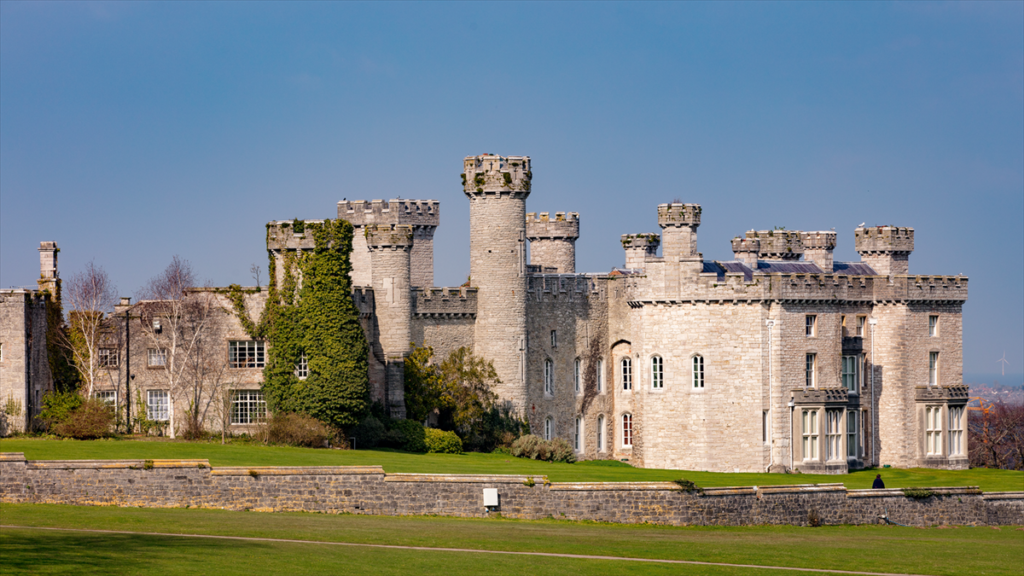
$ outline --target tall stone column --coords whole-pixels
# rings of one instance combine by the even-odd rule
[[[697,229],[700,224],[701,206],[696,204],[670,203],[658,205],[658,215],[659,225],[662,229],[662,252],[665,265],[664,295],[671,298],[679,295],[687,280],[691,281],[697,278],[703,269],[703,257],[697,250]]]
[[[404,418],[406,413],[404,399],[404,362],[411,350],[411,253],[413,245],[413,227],[408,225],[367,225],[364,232],[371,259],[372,271],[372,283],[380,332],[380,343],[386,359],[386,384],[385,389],[386,403],[393,418]]]
[[[466,157],[464,163],[464,191],[470,202],[470,263],[471,285],[479,288],[475,336],[475,354],[493,363],[501,382],[496,391],[503,400],[510,401],[520,414],[524,414],[528,403],[526,379],[526,261],[525,199],[529,196],[532,176],[529,157],[487,155]]]

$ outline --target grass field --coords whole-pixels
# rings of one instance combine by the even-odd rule
[[[980,486],[984,491],[1005,491],[1024,490],[1024,472],[983,469],[952,471],[929,469],[888,469],[859,471],[839,476],[742,473],[711,473],[707,472],[634,468],[619,462],[598,461],[563,464],[520,459],[505,455],[472,453],[462,455],[416,454],[387,450],[330,450],[244,444],[228,444],[192,442],[118,440],[80,441],[33,438],[0,439],[0,452],[23,452],[31,460],[100,459],[159,459],[206,458],[214,466],[234,466],[381,465],[388,472],[448,473],[453,474],[526,474],[547,475],[552,482],[591,481],[667,481],[685,478],[703,487],[750,485],[796,484],[843,482],[850,489],[870,488],[876,473],[881,473],[888,487]]]
[[[18,504],[0,504],[0,523],[7,525],[270,538],[306,541],[593,555],[784,567],[912,574],[1020,575],[1024,558],[1024,531],[1008,528],[915,529],[889,526],[771,527],[673,527],[541,521],[236,512],[188,509],[149,509]],[[110,573],[121,574],[245,574],[281,573],[384,574],[605,574],[797,574],[788,570],[643,563],[623,561],[335,546],[297,542],[265,542],[187,538],[133,534],[107,534],[3,528],[0,532],[0,574],[30,574]]]

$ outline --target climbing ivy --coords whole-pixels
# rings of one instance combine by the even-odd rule
[[[295,221],[292,225],[314,239],[313,252],[286,252],[282,283],[278,288],[274,254],[269,251],[269,287],[267,304],[258,323],[252,321],[245,310],[244,295],[239,286],[232,286],[229,294],[236,314],[249,336],[268,341],[263,388],[269,408],[274,411],[305,413],[331,425],[342,427],[354,426],[368,409],[368,347],[351,293],[350,275],[353,228],[349,222],[326,220],[322,222]],[[295,368],[303,354],[308,360],[309,376],[301,381],[295,374]]]
[[[62,306],[62,293],[61,280],[57,279],[54,283],[54,292],[44,288],[46,317],[47,325],[46,336],[48,361],[54,387],[57,392],[72,392],[80,386],[80,375],[75,366],[69,349],[60,344],[68,340],[68,328],[64,318]]]

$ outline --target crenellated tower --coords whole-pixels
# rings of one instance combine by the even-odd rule
[[[757,262],[760,251],[760,240],[756,238],[747,238],[735,237],[731,242],[734,258],[738,261],[742,262],[755,271],[757,270]]]
[[[373,200],[368,202],[364,200],[342,201],[338,203],[338,218],[352,223],[354,230],[352,261],[352,280],[354,286],[369,286],[372,281],[372,265],[365,233],[366,227],[376,225],[394,226],[399,225],[411,226],[413,231],[413,243],[410,256],[412,286],[423,287],[433,287],[433,236],[439,224],[439,202],[435,200],[417,200],[393,199],[386,202],[382,200]]]
[[[479,288],[475,332],[475,354],[492,361],[501,381],[496,393],[503,399],[511,402],[517,411],[524,414],[527,403],[526,368],[526,233],[525,202],[530,193],[532,176],[530,157],[485,155],[465,157],[462,177],[464,191],[470,202],[470,265],[471,285]]]
[[[621,242],[625,251],[625,268],[635,270],[642,270],[646,267],[645,263],[647,259],[655,257],[660,243],[660,235],[653,233],[645,234],[623,234],[621,237]]]
[[[809,261],[814,263],[826,273],[832,273],[834,270],[833,261],[833,251],[836,245],[836,232],[832,231],[813,231],[811,232],[800,232],[800,237],[804,252],[804,260]]]
[[[662,255],[665,263],[664,290],[667,297],[678,295],[686,282],[699,276],[703,267],[703,257],[697,250],[697,229],[700,224],[701,206],[697,204],[670,203],[658,205],[658,217],[659,225],[662,229]]]
[[[575,273],[575,243],[579,236],[579,214],[574,212],[556,212],[553,220],[547,212],[541,212],[539,216],[535,213],[527,213],[526,218],[526,235],[530,243],[530,264],[556,268],[557,272],[562,274]]]
[[[411,297],[411,257],[414,244],[414,226],[408,225],[371,224],[364,227],[364,239],[371,257],[372,275],[371,282],[374,292],[377,319],[380,330],[380,343],[386,359],[385,397],[392,418],[405,418],[404,389],[404,362],[410,351],[412,302]]]
[[[801,232],[784,230],[767,230],[757,231],[751,230],[745,233],[747,239],[758,239],[760,248],[759,258],[763,260],[788,260],[792,261],[799,260],[805,251],[801,240]]]
[[[59,294],[60,281],[58,271],[58,257],[59,249],[56,242],[50,241],[44,241],[40,243],[39,251],[40,255],[40,279],[37,281],[39,286],[40,290],[48,291],[56,298]]]
[[[909,256],[914,248],[914,229],[908,227],[878,226],[869,228],[859,227],[855,230],[855,249],[860,255],[863,262],[871,266],[877,274],[885,276],[904,275],[909,273]]]
[[[305,232],[305,223],[322,223],[324,220],[296,220],[292,221],[285,220],[281,221],[272,221],[267,224],[267,249],[275,259],[275,282],[278,287],[283,287],[286,269],[289,265],[288,253],[312,252],[316,246],[313,236]],[[298,282],[297,286],[301,286],[301,273],[297,266],[292,265],[292,273],[296,275]]]

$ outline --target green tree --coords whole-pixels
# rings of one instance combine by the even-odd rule
[[[411,419],[423,420],[432,411],[437,410],[439,414],[438,424],[442,429],[455,430],[466,436],[481,422],[487,412],[494,407],[497,397],[491,388],[500,381],[491,361],[475,356],[466,346],[455,350],[439,363],[433,363],[433,349],[429,347],[416,347],[406,361],[406,383],[405,396],[407,413]]]

